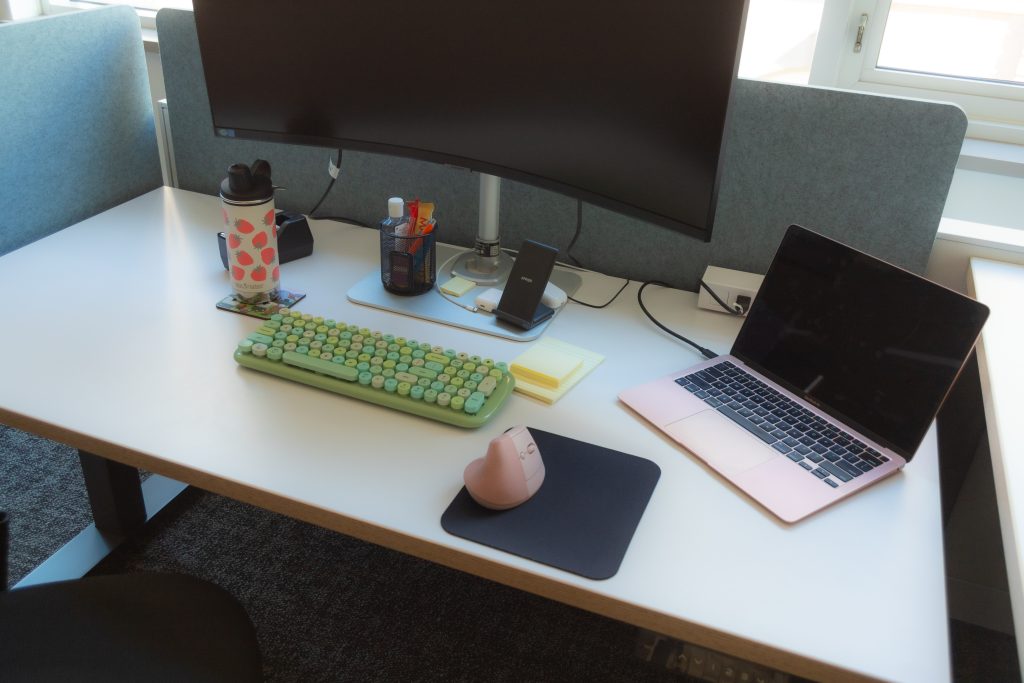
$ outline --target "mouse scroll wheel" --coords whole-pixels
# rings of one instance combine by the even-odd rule
[[[527,452],[531,454],[532,454],[536,451],[536,447],[534,443],[530,442],[527,447]]]

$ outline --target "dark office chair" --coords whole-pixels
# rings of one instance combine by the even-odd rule
[[[223,589],[207,581],[184,575],[150,573],[91,577],[0,592],[0,679],[10,683],[21,681],[172,681],[221,682],[262,680],[261,659],[254,628],[242,606]],[[7,515],[0,511],[0,586],[7,588]]]

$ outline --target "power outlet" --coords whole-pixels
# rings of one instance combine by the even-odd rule
[[[749,310],[764,279],[763,275],[712,266],[708,266],[703,277],[703,282],[733,310],[741,309],[744,316]],[[722,307],[704,288],[699,287],[698,307],[722,313],[728,313]]]

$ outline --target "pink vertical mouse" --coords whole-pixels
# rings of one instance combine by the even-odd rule
[[[526,426],[515,426],[490,442],[486,455],[469,463],[464,472],[465,485],[472,498],[482,506],[496,510],[504,510],[518,506],[534,495],[543,483],[545,470],[539,449]]]

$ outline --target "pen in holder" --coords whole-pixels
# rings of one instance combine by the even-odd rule
[[[424,234],[412,235],[380,230],[381,262],[381,277],[383,285],[389,292],[405,295],[420,294],[431,290],[436,279],[436,253],[435,244],[437,232],[435,223],[432,229]],[[407,229],[407,224],[399,227]]]

